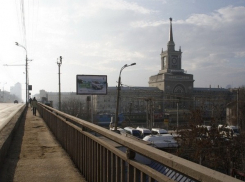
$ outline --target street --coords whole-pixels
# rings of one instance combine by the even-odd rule
[[[2,129],[10,120],[20,109],[24,104],[22,103],[17,104],[11,103],[0,103],[0,132]]]

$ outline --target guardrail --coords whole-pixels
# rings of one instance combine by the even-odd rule
[[[219,182],[241,181],[229,176],[218,172],[197,164],[176,156],[157,149],[144,143],[135,140],[106,129],[75,117],[64,113],[43,104],[38,104],[38,111],[64,149],[66,150],[75,164],[87,181],[96,182],[106,181],[117,182],[147,181],[151,182],[156,181],[162,182],[163,181],[196,181]],[[149,165],[142,163],[142,160],[136,160],[137,157],[147,161]]]

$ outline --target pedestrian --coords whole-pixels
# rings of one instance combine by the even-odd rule
[[[30,106],[32,109],[32,98],[29,99]]]
[[[36,115],[37,101],[35,97],[34,97],[32,101],[33,113],[33,115],[37,116]]]

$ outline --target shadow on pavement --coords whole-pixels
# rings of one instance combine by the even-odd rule
[[[19,160],[19,157],[21,150],[22,141],[24,133],[25,123],[26,118],[27,110],[23,111],[25,112],[21,120],[14,136],[13,137],[8,153],[0,169],[0,182],[11,182],[14,180],[14,176],[16,167]]]

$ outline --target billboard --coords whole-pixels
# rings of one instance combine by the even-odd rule
[[[107,75],[77,75],[76,78],[76,89],[77,95],[106,95],[107,93]]]

